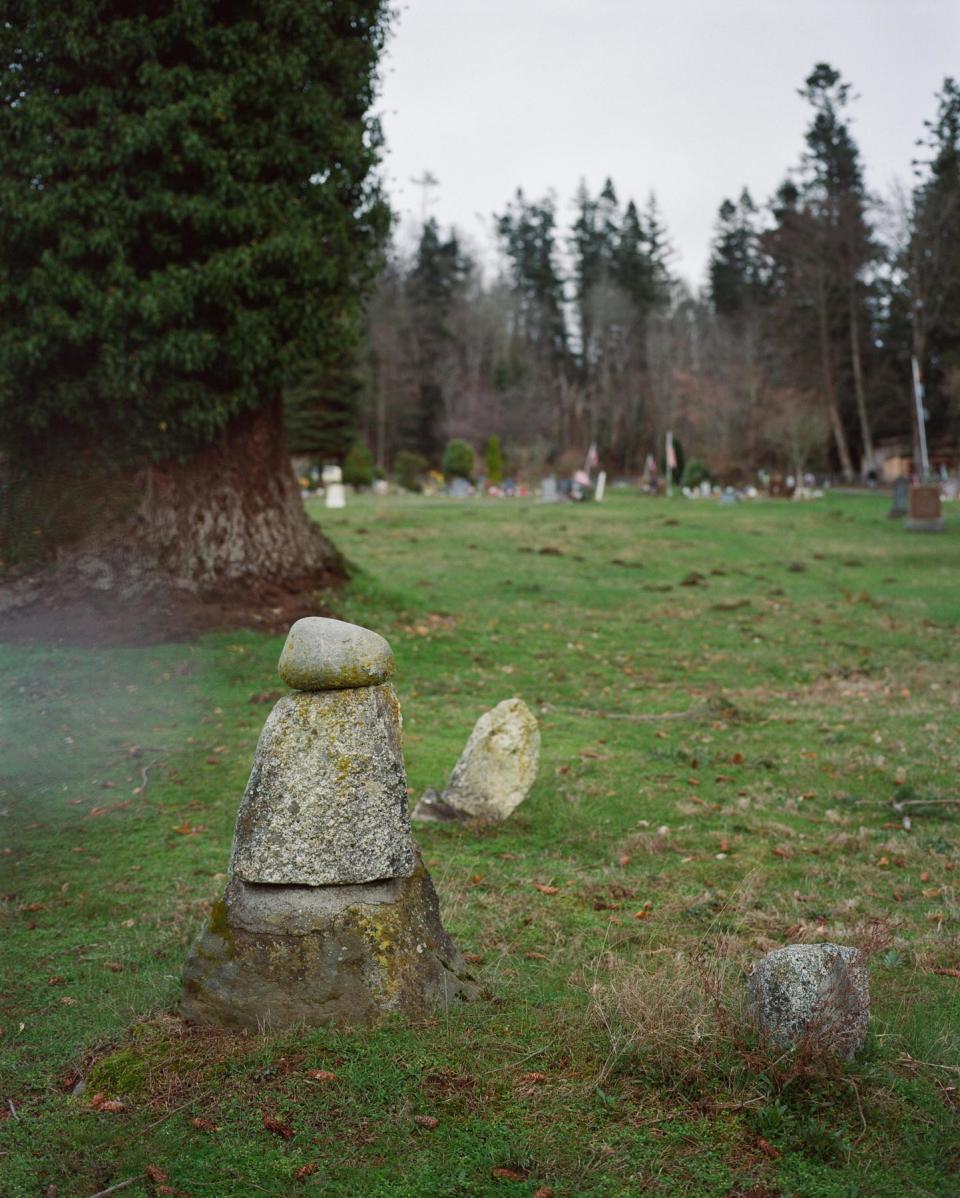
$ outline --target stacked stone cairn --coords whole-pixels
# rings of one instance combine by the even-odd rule
[[[228,884],[184,964],[181,1012],[191,1022],[252,1029],[328,1024],[358,1025],[395,1010],[414,1016],[477,994],[462,957],[441,924],[436,892],[411,837],[398,701],[389,680],[396,664],[385,639],[370,630],[339,621],[312,617],[294,623],[280,657],[279,675],[294,691],[280,699],[265,722],[237,819]]]

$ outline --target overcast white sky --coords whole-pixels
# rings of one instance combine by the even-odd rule
[[[809,109],[795,92],[816,62],[829,61],[855,85],[854,130],[860,144],[871,189],[886,191],[896,176],[908,182],[915,143],[945,75],[960,75],[960,0],[408,0],[402,7],[384,64],[381,109],[388,149],[384,168],[393,204],[403,218],[420,220],[421,191],[409,181],[428,169],[439,179],[427,210],[444,225],[454,224],[480,247],[490,241],[490,213],[501,211],[518,186],[533,198],[555,189],[564,225],[579,178],[584,176],[593,193],[610,174],[622,200],[655,191],[677,252],[676,269],[696,285],[702,281],[713,222],[720,201],[748,185],[757,200],[766,200],[800,154]]]

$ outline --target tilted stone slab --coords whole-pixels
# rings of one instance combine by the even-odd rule
[[[523,700],[515,697],[503,701],[479,718],[463,751],[453,770],[449,783],[442,795],[427,791],[414,812],[413,818],[420,820],[476,819],[491,822],[503,821],[525,799],[536,779],[539,761],[540,736],[537,720]]]
[[[333,690],[379,685],[387,681],[394,673],[395,659],[388,642],[376,632],[355,624],[323,617],[305,617],[295,622],[290,629],[278,663],[278,671],[283,681],[293,688],[306,691]]]
[[[346,690],[291,694],[281,699],[268,717],[257,745],[252,772],[238,813],[230,872],[244,882],[312,886],[368,882],[410,876],[415,865],[407,808],[407,787],[401,749],[399,704],[390,684]]]

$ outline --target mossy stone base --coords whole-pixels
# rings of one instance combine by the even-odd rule
[[[478,991],[456,946],[441,925],[437,894],[419,856],[412,876],[378,883],[322,887],[255,885],[233,878],[194,945],[184,967],[181,1015],[190,1022],[256,1030],[331,1024],[358,1026],[395,1011],[415,1016],[476,997]]]

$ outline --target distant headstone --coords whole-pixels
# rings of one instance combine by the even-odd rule
[[[503,701],[480,717],[453,771],[449,783],[441,796],[432,791],[424,795],[413,814],[415,820],[477,819],[489,822],[499,822],[507,818],[526,797],[536,778],[539,761],[540,734],[536,718],[520,698],[512,698]]]
[[[943,531],[945,526],[942,515],[940,489],[938,484],[923,484],[910,487],[909,495],[909,508],[905,526],[909,531],[930,532]]]
[[[339,465],[331,464],[327,464],[322,468],[321,481],[325,487],[331,483],[342,483],[342,470]]]
[[[864,1046],[869,1018],[869,980],[863,956],[858,949],[828,943],[790,945],[769,953],[756,964],[747,981],[747,1010],[758,1030],[776,1046],[801,1045],[814,1052],[831,1052],[850,1059]]]
[[[325,506],[329,509],[341,509],[346,507],[346,493],[344,485],[340,482],[331,482],[325,485]]]
[[[905,477],[899,477],[893,482],[891,507],[887,516],[892,519],[902,518],[907,515],[909,508],[908,500],[910,488],[910,480]]]
[[[602,501],[604,497],[607,476],[605,471],[600,471],[598,475],[595,487],[594,499],[598,502]]]
[[[252,1030],[332,1023],[355,1025],[395,1010],[415,1015],[477,994],[462,957],[441,924],[437,894],[413,844],[407,811],[407,786],[400,744],[400,710],[391,684],[394,658],[385,639],[358,626],[320,618],[297,621],[279,659],[281,676],[299,689],[279,700],[264,726],[236,824],[228,886],[187,958],[183,973],[182,1014],[190,1021]]]
[[[463,498],[468,497],[474,492],[469,480],[459,477],[452,479],[448,485],[447,490],[448,495],[454,498]]]
[[[558,492],[557,481],[555,477],[551,475],[544,478],[541,485],[540,502],[545,503],[549,503],[556,502],[558,498]]]

